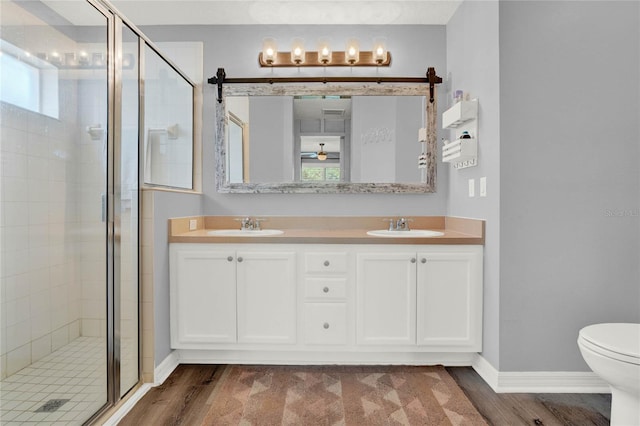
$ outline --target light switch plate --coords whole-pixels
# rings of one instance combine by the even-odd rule
[[[469,197],[475,197],[475,179],[469,179],[468,182],[468,191]]]
[[[198,229],[197,228],[197,219],[190,219],[189,222],[189,229],[190,231]]]
[[[486,177],[481,177],[479,183],[479,193],[480,197],[486,197],[487,192],[486,183]]]

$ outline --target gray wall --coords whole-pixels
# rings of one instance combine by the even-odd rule
[[[486,219],[486,234],[484,264],[483,356],[495,367],[499,368],[499,346],[500,278],[499,274],[500,256],[500,140],[500,99],[498,31],[498,2],[487,2],[465,1],[447,25],[447,73],[450,80],[447,84],[449,91],[446,95],[447,102],[439,109],[443,110],[452,103],[452,91],[458,89],[467,92],[479,101],[478,166],[458,170],[448,166],[449,179],[447,215]],[[487,197],[479,198],[479,177],[487,177]],[[472,177],[476,183],[476,198],[468,198],[468,181]],[[455,137],[446,133],[446,137]]]
[[[391,68],[354,68],[353,75],[424,76],[428,67],[433,66],[443,76],[445,69],[445,26],[286,26],[183,26],[177,27],[147,26],[141,28],[153,41],[202,41],[204,45],[204,65],[206,78],[214,75],[218,67],[224,67],[228,77],[252,77],[267,76],[273,73],[279,76],[304,74],[318,75],[319,68],[298,69],[259,69],[257,59],[264,37],[273,36],[280,42],[279,50],[288,50],[292,38],[297,36],[306,39],[311,49],[317,39],[330,34],[337,50],[342,50],[342,45],[350,36],[355,35],[361,40],[361,47],[365,50],[374,36],[383,36],[387,38],[389,49],[393,56]],[[215,123],[215,87],[205,83],[203,113],[203,190],[205,194],[204,213],[215,215],[404,215],[440,215],[445,213],[447,194],[447,177],[442,164],[438,166],[438,192],[434,194],[328,194],[321,195],[305,194],[220,194],[215,192],[213,147]],[[327,68],[326,75],[344,75],[350,71],[344,67]]]
[[[639,229],[640,224],[639,145],[639,2],[500,2],[500,197],[500,371],[588,371],[576,345],[579,328],[592,323],[625,321],[640,322]]]
[[[451,79],[447,87],[468,91],[480,101],[479,166],[457,171],[439,164],[437,195],[239,195],[215,193],[213,180],[214,88],[205,84],[203,142],[205,195],[201,211],[205,214],[338,214],[351,215],[382,214],[446,214],[486,219],[484,327],[484,357],[500,371],[588,371],[575,344],[579,328],[587,324],[608,321],[640,321],[640,223],[639,126],[639,11],[637,2],[466,2],[462,5],[445,30],[441,27],[293,27],[143,27],[152,40],[205,41],[205,75],[213,75],[217,67],[225,66],[228,76],[259,76],[271,71],[256,68],[256,58],[262,37],[271,34],[287,43],[293,34],[312,39],[329,32],[338,41],[355,32],[363,40],[376,34],[387,35],[395,62],[388,75],[422,75],[426,66],[433,66],[445,77],[445,60]],[[199,208],[195,198],[182,207],[171,194],[164,195],[156,205],[156,262],[167,282],[156,282],[156,359],[161,360],[168,354],[168,248],[162,232],[166,235],[166,218],[191,214]],[[488,192],[487,198],[467,198],[467,179],[487,176]],[[447,92],[439,91],[440,113],[447,107]]]
[[[162,191],[153,191],[153,206],[154,222],[153,226],[154,238],[154,321],[155,330],[154,337],[155,361],[156,366],[160,363],[171,353],[170,342],[169,280],[169,251],[168,234],[169,230],[168,223],[169,218],[189,216],[198,216],[203,214],[202,205],[202,196],[198,194],[183,193]]]

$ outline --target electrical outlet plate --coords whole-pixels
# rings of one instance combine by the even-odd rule
[[[468,191],[469,197],[475,197],[475,179],[469,179],[468,182]]]
[[[479,183],[480,189],[479,187],[480,197],[486,197],[486,190],[487,192],[486,183],[486,177],[481,177]]]
[[[198,229],[197,228],[197,219],[190,219],[189,222],[189,229],[190,231]]]

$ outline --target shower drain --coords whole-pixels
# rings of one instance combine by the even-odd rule
[[[48,401],[35,411],[36,412],[54,412],[58,410],[64,404],[70,400],[68,399],[52,399]]]

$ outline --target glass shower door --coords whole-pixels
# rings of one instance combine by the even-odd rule
[[[64,422],[68,424],[82,424],[108,404],[107,367],[108,328],[107,291],[109,283],[109,224],[107,216],[109,163],[109,29],[114,18],[85,1],[44,3],[4,0],[1,7],[1,109],[2,203],[0,285],[1,291],[0,344],[0,422]]]

